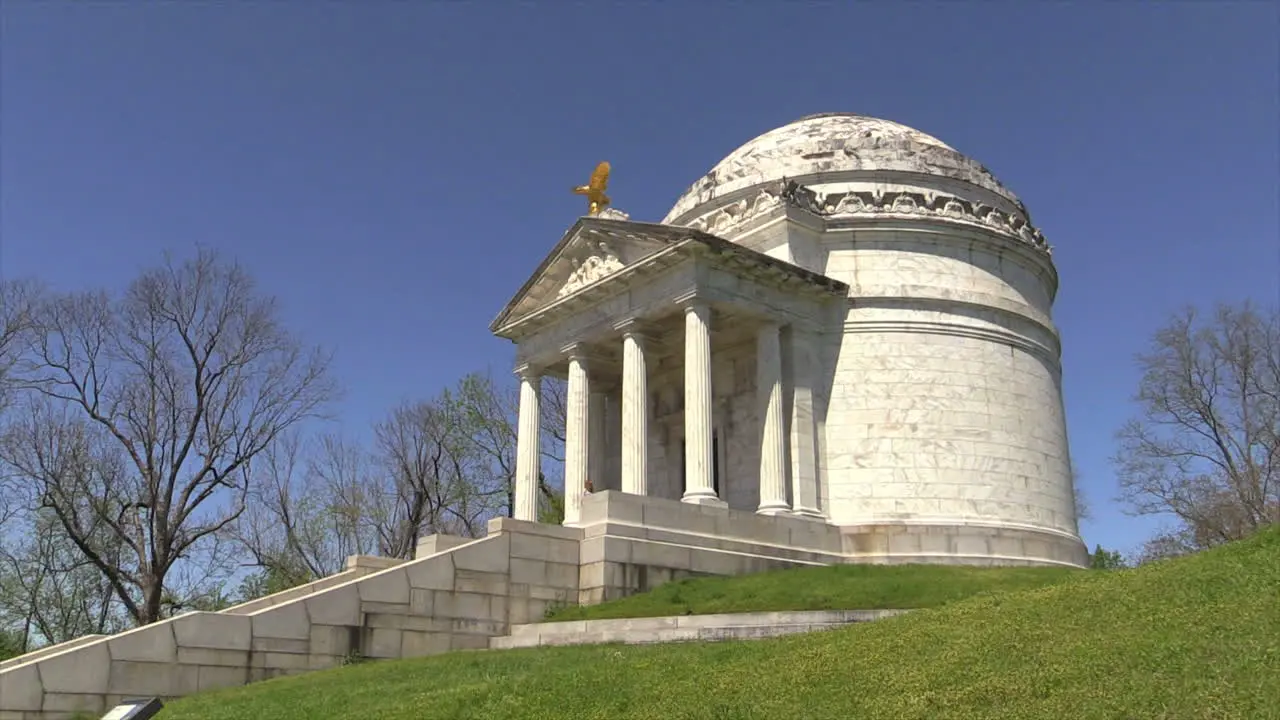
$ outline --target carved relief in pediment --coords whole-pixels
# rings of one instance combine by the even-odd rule
[[[605,241],[595,241],[590,244],[590,250],[584,257],[580,255],[570,256],[569,261],[573,268],[567,280],[557,293],[557,297],[563,297],[614,273],[623,268],[624,264]]]

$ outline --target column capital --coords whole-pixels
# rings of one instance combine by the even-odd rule
[[[644,319],[635,317],[629,317],[616,322],[613,326],[615,330],[621,333],[624,337],[629,336],[644,340],[653,340],[656,336],[654,332],[652,323]]]
[[[535,381],[539,381],[544,371],[544,367],[530,363],[522,363],[514,368],[513,372],[520,380]]]
[[[585,343],[580,341],[576,341],[562,346],[560,352],[569,360],[589,361],[599,359],[599,355],[592,347]]]
[[[761,318],[757,331],[760,334],[769,333],[780,334],[783,329],[790,324],[773,317]]]
[[[710,302],[704,292],[694,289],[674,297],[672,301],[675,305],[682,308],[687,312],[695,311],[703,308],[710,309]]]

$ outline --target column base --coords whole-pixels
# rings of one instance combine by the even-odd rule
[[[681,498],[681,502],[689,504],[713,506],[718,507],[728,507],[727,503],[716,496],[712,495],[686,495]]]
[[[790,515],[791,511],[790,507],[784,504],[785,505],[773,505],[760,507],[755,514],[772,516],[783,515]]]
[[[807,518],[825,522],[829,520],[825,515],[816,509],[804,508],[797,508],[792,511],[792,514],[798,517]]]

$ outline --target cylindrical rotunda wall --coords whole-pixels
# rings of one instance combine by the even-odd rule
[[[916,223],[909,227],[859,229],[826,235],[826,275],[850,284],[850,306],[841,332],[832,334],[829,402],[825,426],[830,517],[835,524],[894,523],[950,524],[968,523],[1076,534],[1072,480],[1060,386],[1061,372],[1057,337],[1049,319],[1053,275],[1047,259],[987,233]]]

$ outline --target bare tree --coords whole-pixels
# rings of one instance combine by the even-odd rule
[[[1120,449],[1115,459],[1122,496],[1134,514],[1171,514],[1178,524],[1151,543],[1146,554],[1160,556],[1201,549],[1245,537],[1262,526],[1280,521],[1280,313],[1263,311],[1247,304],[1237,307],[1221,306],[1203,321],[1193,309],[1181,313],[1156,334],[1150,350],[1138,357],[1143,373],[1136,399],[1142,413],[1118,432]]]
[[[372,456],[362,447],[336,435],[323,435],[305,442],[297,432],[291,432],[281,436],[254,464],[255,481],[250,492],[251,501],[229,534],[248,550],[253,566],[261,570],[241,588],[247,599],[294,586],[341,571],[348,556],[379,552],[378,528],[385,482],[372,464]]]
[[[0,414],[6,409],[11,395],[12,378],[11,371],[19,356],[27,335],[31,331],[33,323],[33,310],[40,296],[41,288],[36,282],[29,280],[0,280]],[[0,476],[0,528],[6,527],[6,520],[13,519],[19,510],[12,493],[3,492],[5,483]],[[0,534],[0,542],[5,539]]]
[[[369,451],[339,437],[325,436],[312,443],[302,443],[294,436],[285,437],[264,453],[254,470],[262,477],[254,486],[254,502],[236,524],[235,534],[264,573],[253,582],[252,594],[278,589],[337,571],[346,555],[373,552],[392,557],[412,557],[420,537],[435,533],[469,536],[482,535],[487,519],[510,513],[516,442],[516,400],[514,384],[502,386],[486,374],[474,373],[427,401],[404,402],[374,427],[374,445]],[[544,406],[543,453],[554,462],[563,453],[563,386],[551,384]],[[562,498],[549,482],[542,482],[542,520],[557,523],[562,516]]]
[[[146,271],[116,300],[103,293],[70,294],[46,299],[33,316],[34,330],[14,374],[16,386],[26,391],[26,411],[0,442],[0,458],[22,479],[34,504],[49,510],[84,557],[104,575],[130,616],[140,624],[157,620],[175,589],[166,586],[172,570],[182,561],[208,561],[207,550],[221,532],[243,512],[252,477],[251,463],[284,432],[317,412],[333,394],[324,354],[305,350],[279,323],[275,301],[258,293],[250,276],[238,264],[221,262],[213,253],[201,250],[195,258]],[[111,555],[102,538],[124,546],[118,560]]]

